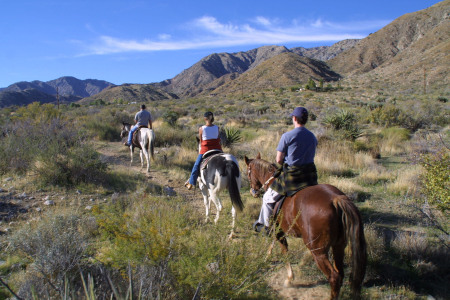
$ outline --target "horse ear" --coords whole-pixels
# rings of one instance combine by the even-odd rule
[[[247,166],[248,164],[249,166],[250,160],[247,156],[244,156],[244,160]]]
[[[261,156],[259,152],[258,153],[256,157],[256,159],[261,159]]]

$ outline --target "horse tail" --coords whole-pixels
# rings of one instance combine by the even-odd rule
[[[229,162],[227,159],[226,164],[226,173],[228,178],[229,186],[228,191],[229,189],[229,193],[233,206],[238,208],[241,212],[243,210],[244,206],[240,194],[239,185],[238,187],[238,182],[240,175],[240,173],[239,168],[235,162],[230,160]]]
[[[349,279],[352,291],[355,297],[359,298],[361,290],[361,286],[365,275],[367,259],[366,244],[362,220],[361,216],[357,208],[351,200],[345,195],[334,197],[333,202],[334,206],[342,212],[342,223],[346,240],[351,242],[352,258],[352,270]]]
[[[147,133],[149,141],[149,147],[148,151],[150,154],[152,160],[154,160],[154,145],[155,141],[154,140],[155,138],[154,131],[151,129],[150,128],[148,132],[147,130]]]

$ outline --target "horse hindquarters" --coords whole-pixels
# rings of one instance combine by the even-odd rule
[[[365,275],[367,259],[366,245],[362,220],[358,210],[348,197],[341,195],[343,196],[338,196],[333,199],[333,203],[336,208],[342,212],[342,223],[346,238],[351,243],[352,257],[352,271],[349,279],[354,298],[360,298],[361,286]]]

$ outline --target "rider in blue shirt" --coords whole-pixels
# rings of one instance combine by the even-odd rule
[[[132,137],[134,132],[141,126],[148,126],[151,130],[152,128],[152,124],[150,111],[149,113],[146,109],[145,103],[141,105],[141,109],[140,111],[136,113],[134,120],[135,120],[135,125],[131,127],[131,129],[129,133],[127,142],[123,144],[129,147],[132,143]]]

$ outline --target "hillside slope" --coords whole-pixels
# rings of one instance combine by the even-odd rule
[[[340,76],[329,68],[324,62],[307,58],[291,52],[285,52],[260,64],[253,69],[248,71],[232,80],[214,89],[209,89],[207,92],[211,94],[230,94],[241,93],[242,91],[249,92],[257,92],[269,88],[273,88],[293,86],[302,83],[307,82],[310,77],[318,81],[323,78],[325,82],[338,80]]]
[[[449,30],[448,30],[450,7],[450,0],[446,0],[435,5],[427,9],[401,16],[383,28],[358,42],[354,47],[338,55],[329,61],[331,68],[340,74],[348,76],[358,74],[363,74],[381,66],[388,62],[392,65],[399,64],[397,68],[402,68],[402,65],[413,65],[417,62],[426,59],[430,63],[429,68],[438,67],[444,63],[446,55],[433,56],[437,54],[435,51],[427,52],[433,48],[443,50],[447,47],[438,45],[443,44],[449,44]],[[404,54],[395,60],[391,60],[400,54]],[[393,76],[395,74],[390,73],[385,75]]]
[[[172,99],[176,99],[179,97],[177,95],[164,91],[153,86],[149,84],[123,84],[125,85],[115,86],[109,87],[97,94],[90,97],[86,97],[79,101],[81,103],[89,103],[92,101],[99,99],[109,103],[114,102],[138,102],[143,103],[157,100]]]

